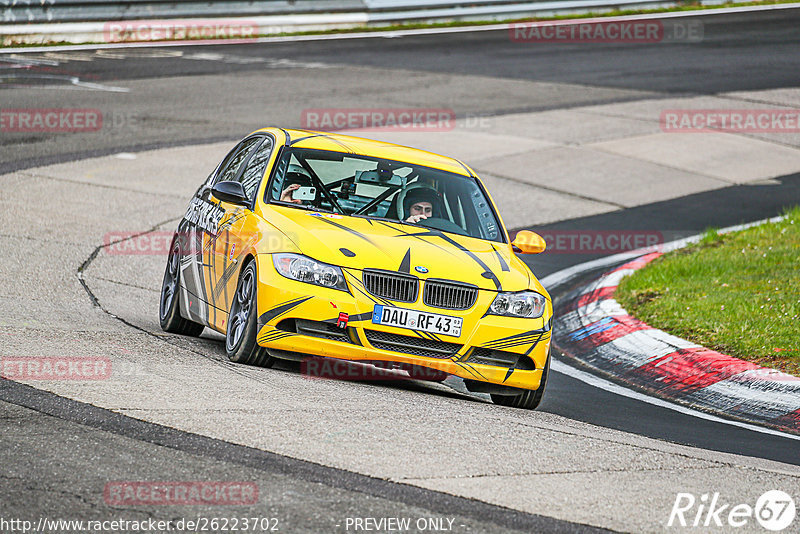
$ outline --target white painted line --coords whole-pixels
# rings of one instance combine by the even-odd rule
[[[129,88],[118,86],[113,86],[102,84],[90,82],[83,81],[76,77],[70,80],[73,85],[79,87],[94,90],[125,93],[130,92]]]
[[[508,23],[475,26],[467,26],[436,28],[426,28],[382,31],[271,37],[244,40],[190,41],[172,41],[70,45],[15,48],[0,48],[0,53],[30,53],[128,48],[188,46],[216,46],[249,43],[278,43],[375,38],[391,38],[411,36],[508,30]],[[593,21],[616,22],[694,17],[701,17],[739,13],[745,13],[800,8],[800,3],[738,7],[622,16],[614,17],[602,17],[595,19],[564,19],[553,21],[542,21],[536,24],[542,27],[561,25],[572,23],[589,23]]]
[[[573,367],[557,359],[552,359],[550,368],[559,373],[569,376],[587,384],[615,394],[694,417],[714,422],[737,427],[756,432],[800,441],[800,436],[785,433],[768,428],[733,420],[724,419],[710,414],[675,404],[636,391],[630,390],[624,387]]]
[[[23,82],[26,80],[50,80],[60,82],[66,82],[68,85],[63,84],[59,85],[54,84],[24,85],[24,87],[31,89],[72,89],[77,88],[102,91],[110,92],[125,93],[130,92],[129,88],[82,81],[80,78],[74,76],[52,75],[21,73],[13,73],[9,74],[0,74],[0,80],[19,80]],[[14,87],[13,81],[6,86]]]

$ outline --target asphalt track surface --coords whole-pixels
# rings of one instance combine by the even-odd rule
[[[16,56],[15,62],[33,58],[40,63],[25,69],[12,69],[5,63],[1,88],[19,85],[21,90],[4,91],[3,108],[41,107],[43,103],[100,109],[110,124],[113,119],[119,124],[99,139],[95,134],[8,134],[1,137],[0,172],[93,155],[206,140],[236,139],[264,125],[300,126],[301,110],[308,108],[336,108],[404,106],[453,109],[458,116],[484,116],[683,95],[711,95],[722,92],[771,89],[797,86],[800,58],[796,52],[800,39],[800,14],[797,9],[774,12],[701,18],[704,30],[703,42],[658,45],[513,43],[505,30],[470,33],[331,41],[119,50],[92,52],[57,52]],[[72,77],[107,87],[108,91],[80,90],[69,83]],[[114,93],[115,82],[133,87],[130,93]],[[534,90],[522,81],[539,83]]]
[[[207,54],[193,62],[150,51],[126,52],[125,59],[80,52],[65,55],[58,66],[48,66],[46,55],[37,53],[41,66],[5,79],[0,89],[4,108],[43,107],[92,107],[120,117],[121,127],[105,135],[11,134],[0,136],[0,172],[103,154],[234,138],[266,124],[299,125],[299,110],[309,107],[427,106],[452,108],[461,116],[499,114],[676,95],[796,87],[800,78],[800,11],[720,18],[706,21],[704,42],[656,46],[535,44],[527,48],[510,42],[505,31],[415,37],[183,48],[185,55]],[[278,488],[267,497],[269,512],[295,527],[286,531],[318,531],[330,528],[330,517],[365,516],[450,516],[473,531],[583,531],[588,527],[351,473],[142,422],[4,380],[0,384],[3,480],[1,515],[17,515],[25,508],[53,516],[103,517],[106,512],[83,497],[98,480],[108,480],[116,462],[124,458],[129,478],[257,480],[262,488]],[[541,410],[570,419],[681,444],[800,465],[799,442],[702,420],[618,396],[555,372]],[[664,229],[682,235],[777,215],[786,206],[800,203],[800,175],[782,177],[771,187],[738,186],[595,216],[552,223],[549,228]],[[28,76],[44,72],[57,76],[76,76],[107,87],[135,83],[138,91],[124,93],[43,88],[30,85],[61,85],[64,79]],[[539,277],[597,256],[567,255],[534,257],[529,263]],[[584,90],[559,92],[544,84],[540,93],[515,90],[514,80],[583,85]],[[141,517],[169,517],[169,512],[142,510]],[[272,62],[249,63],[246,58],[266,58]],[[37,481],[52,482],[47,489]]]

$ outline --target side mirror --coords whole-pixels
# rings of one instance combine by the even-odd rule
[[[527,230],[522,230],[517,233],[514,240],[511,244],[515,252],[519,252],[525,254],[537,254],[543,252],[546,248],[546,242],[541,236],[534,232]]]
[[[212,195],[221,201],[244,206],[249,206],[250,201],[245,194],[242,184],[234,181],[221,181],[214,185],[211,191]]]

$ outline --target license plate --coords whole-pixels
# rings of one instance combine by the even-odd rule
[[[459,337],[461,333],[463,318],[455,317],[381,305],[375,305],[372,319],[372,323],[428,332],[450,336]]]

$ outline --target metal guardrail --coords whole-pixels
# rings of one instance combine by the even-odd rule
[[[363,0],[212,0],[208,1],[194,0],[126,0],[120,1],[100,0],[0,0],[3,24],[16,24],[52,22],[80,22],[147,19],[194,18],[211,18],[223,16],[251,16],[362,11],[366,8]]]
[[[0,47],[17,47],[21,45],[46,45],[54,43],[98,43],[111,45],[133,42],[235,39],[250,40],[258,36],[270,36],[288,33],[376,27],[413,22],[423,23],[478,20],[487,21],[562,14],[601,13],[619,9],[650,9],[674,6],[681,0],[473,0],[459,2],[450,0],[124,0],[117,2],[109,0],[0,0],[3,15],[0,21]],[[719,4],[725,0],[700,0],[701,4]],[[798,4],[775,4],[775,9]]]
[[[468,5],[458,4],[426,6],[426,9],[417,8],[402,11],[374,12],[368,14],[370,25],[393,23],[400,21],[421,22],[436,20],[448,21],[455,20],[505,20],[535,15],[546,16],[554,14],[583,13],[594,11],[600,12],[615,9],[651,9],[676,5],[677,1],[667,0],[539,0],[527,2],[491,2],[473,3]]]
[[[286,15],[361,14],[371,23],[396,22],[405,20],[474,18],[479,16],[488,19],[534,12],[551,2],[523,2],[507,0],[479,0],[457,2],[441,0],[171,0],[125,0],[121,1],[101,0],[0,0],[0,24],[9,25],[41,23],[88,22],[152,19],[244,17]],[[623,1],[619,2],[603,1],[602,5],[653,4],[655,0]],[[598,5],[597,1],[567,0],[558,4],[573,4],[578,8],[583,4]]]

